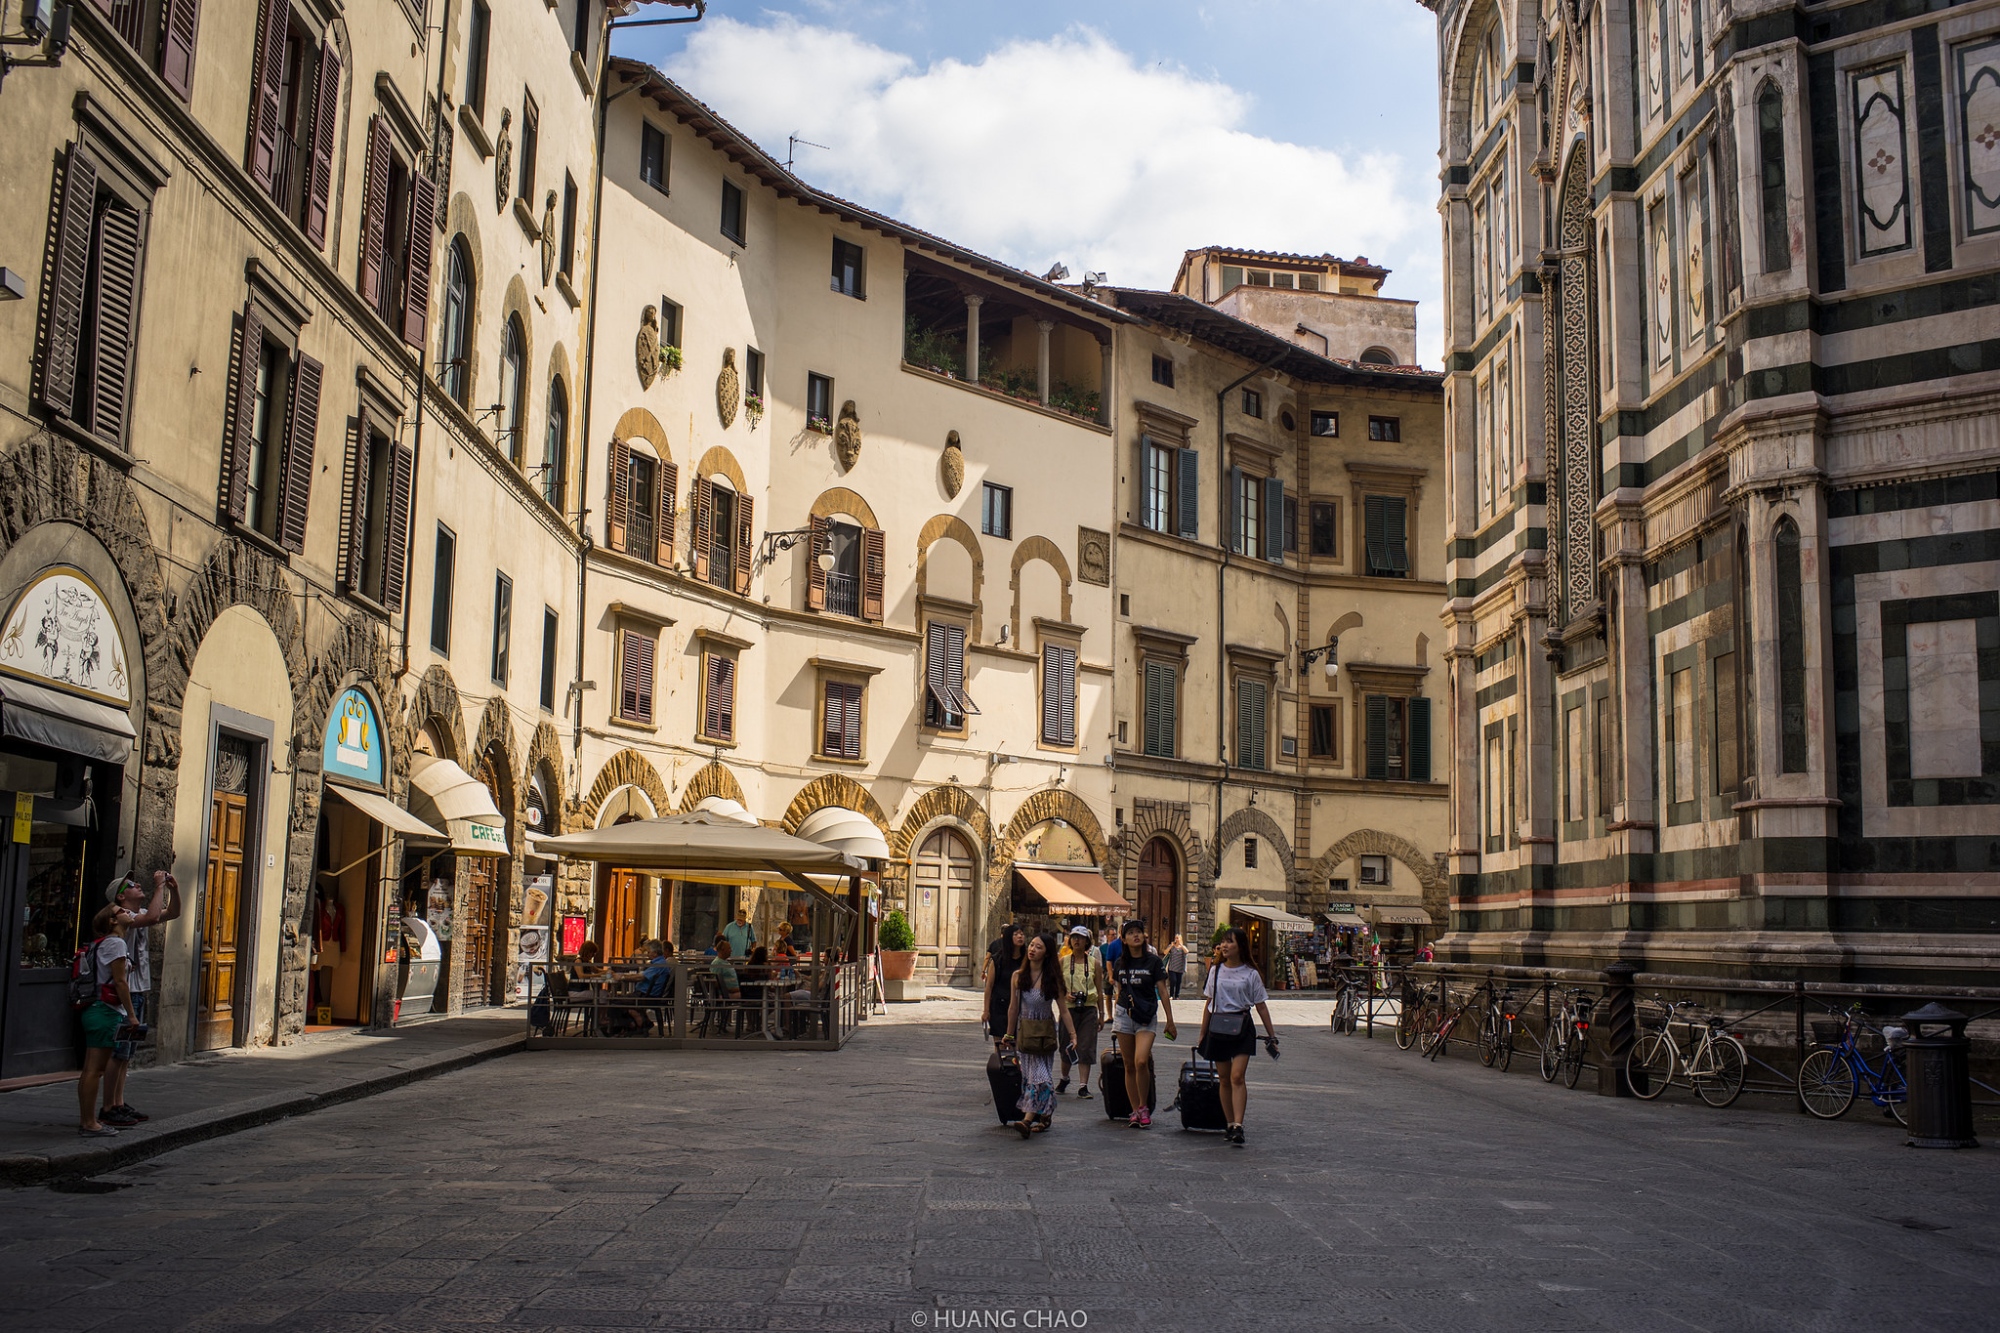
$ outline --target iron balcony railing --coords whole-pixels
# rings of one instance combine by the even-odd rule
[[[853,617],[858,617],[860,613],[860,579],[853,575],[828,573],[825,580],[826,586],[825,593],[826,609],[831,613]]]

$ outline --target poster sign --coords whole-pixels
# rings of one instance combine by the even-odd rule
[[[384,749],[381,728],[372,703],[364,691],[349,687],[336,698],[330,714],[323,744],[322,767],[326,775],[343,777],[380,787],[384,780]]]
[[[580,916],[563,916],[561,923],[561,951],[564,956],[575,956],[588,937],[588,927],[587,918]]]
[[[549,943],[549,929],[545,926],[522,926],[518,934],[518,961],[524,964],[550,962]]]
[[[118,625],[98,588],[81,570],[57,566],[44,572],[19,595],[0,629],[0,670],[53,685],[125,709],[133,703],[126,656]]]

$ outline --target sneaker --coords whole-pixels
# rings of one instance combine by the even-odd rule
[[[105,1138],[118,1136],[119,1130],[112,1126],[100,1123],[99,1127],[93,1128],[79,1127],[78,1133],[80,1137],[100,1137]]]
[[[1140,1112],[1135,1109],[1128,1117],[1128,1127],[1136,1129],[1140,1127]]]
[[[101,1123],[119,1127],[128,1127],[136,1125],[144,1118],[137,1115],[122,1106],[115,1106],[100,1111],[99,1119]]]
[[[1070,1085],[1071,1079],[1066,1076],[1059,1080],[1055,1090],[1058,1096],[1066,1091]]]
[[[1079,1088],[1077,1095],[1078,1099],[1091,1099],[1093,1095],[1087,1084]]]
[[[1143,1129],[1151,1127],[1152,1122],[1149,1108],[1141,1108],[1136,1112],[1137,1126]]]
[[[116,1108],[124,1115],[131,1117],[136,1122],[147,1122],[151,1117],[126,1103],[122,1103]]]

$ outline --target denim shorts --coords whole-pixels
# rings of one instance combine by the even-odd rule
[[[133,1012],[141,1024],[147,1022],[147,1004],[150,992],[133,991],[131,995]],[[138,1043],[126,1040],[117,1040],[113,1046],[113,1060],[129,1062],[133,1057],[134,1050]]]
[[[1133,1034],[1139,1032],[1146,1032],[1158,1035],[1162,1032],[1162,1021],[1157,1015],[1151,1022],[1143,1024],[1137,1023],[1129,1010],[1122,1008],[1114,1009],[1113,1032],[1119,1034]]]

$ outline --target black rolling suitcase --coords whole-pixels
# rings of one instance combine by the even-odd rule
[[[995,1107],[1001,1125],[1009,1125],[1020,1119],[1022,1114],[1018,1104],[1024,1087],[1018,1057],[1010,1051],[1004,1055],[997,1052],[989,1056],[987,1070]]]
[[[1220,1095],[1219,1071],[1215,1063],[1203,1059],[1197,1054],[1182,1066],[1179,1078],[1178,1106],[1183,1130],[1197,1132],[1222,1132],[1226,1126]]]
[[[1128,1119],[1133,1111],[1126,1088],[1123,1050],[1115,1046],[1101,1058],[1099,1087],[1100,1099],[1108,1118],[1115,1120]],[[1149,1083],[1149,1106],[1157,1106],[1157,1077]]]

